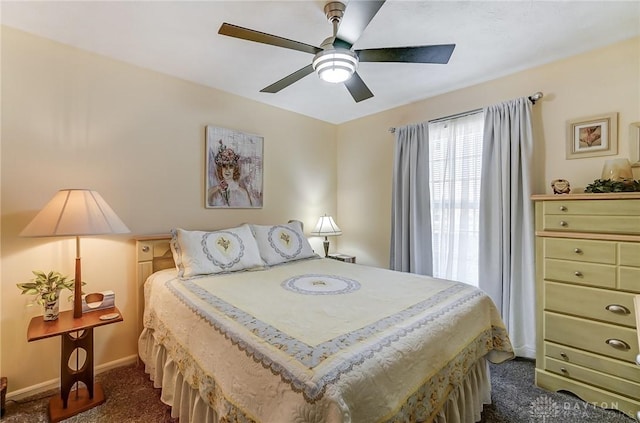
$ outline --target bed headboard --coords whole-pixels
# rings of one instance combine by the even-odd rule
[[[136,293],[137,299],[136,303],[137,317],[137,324],[138,336],[143,328],[142,322],[144,307],[144,284],[147,278],[154,272],[175,266],[170,246],[171,234],[161,234],[136,237]]]
[[[149,235],[139,236],[135,238],[136,244],[136,291],[137,299],[136,303],[137,309],[137,320],[138,336],[144,327],[142,323],[144,307],[144,284],[147,278],[153,273],[163,269],[174,268],[175,264],[170,246],[171,234],[158,234],[156,235]],[[289,220],[287,223],[298,222],[304,230],[304,224],[298,220]]]

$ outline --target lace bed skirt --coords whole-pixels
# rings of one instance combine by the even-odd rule
[[[180,423],[227,423],[219,420],[215,412],[201,396],[198,390],[193,388],[183,377],[175,363],[161,344],[157,343],[152,335],[145,329],[139,340],[139,346],[145,353],[141,355],[145,364],[145,371],[149,374],[155,388],[161,388],[161,400],[166,404],[172,407],[171,412],[172,417],[179,418]],[[483,404],[491,404],[491,388],[489,371],[487,361],[482,357],[470,370],[460,385],[453,389],[444,405],[436,414],[433,420],[436,423],[472,423],[480,421]]]

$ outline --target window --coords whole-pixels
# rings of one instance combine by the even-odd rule
[[[479,208],[483,130],[484,116],[482,111],[429,123],[429,154],[433,256],[433,276],[460,281],[478,286]]]

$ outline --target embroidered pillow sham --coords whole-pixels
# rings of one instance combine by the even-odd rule
[[[178,272],[179,277],[183,279],[201,275],[223,273],[264,267],[254,236],[247,224],[238,227],[209,232],[201,231],[190,231],[177,228],[172,231],[171,248]]]
[[[250,225],[257,243],[260,255],[267,265],[273,265],[306,258],[317,257],[309,243],[303,232],[301,223],[297,221],[293,221],[287,224],[275,225]]]

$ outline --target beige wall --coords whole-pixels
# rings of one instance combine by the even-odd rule
[[[615,157],[629,157],[629,124],[640,120],[640,37],[605,48],[439,96],[340,125],[338,131],[338,223],[344,231],[339,241],[341,252],[355,254],[359,263],[388,267],[389,258],[391,182],[394,136],[388,132],[389,128],[433,119],[474,109],[542,91],[545,97],[533,107],[534,117],[536,168],[536,193],[551,193],[549,183],[554,178],[567,178],[574,188],[584,187],[600,176],[604,160]],[[565,160],[565,126],[567,120],[618,111],[618,155],[571,160]],[[635,168],[635,179],[640,178],[640,168]]]
[[[2,32],[2,59],[1,266],[0,301],[1,305],[0,374],[9,378],[10,393],[53,380],[59,376],[59,338],[26,343],[26,330],[31,317],[42,314],[40,306],[27,307],[29,297],[20,295],[15,283],[31,279],[31,269],[55,269],[72,276],[75,251],[74,239],[24,239],[17,235],[57,190],[64,188],[88,188],[97,189],[132,231],[132,235],[82,239],[83,276],[89,292],[113,289],[125,322],[95,329],[95,358],[98,365],[132,358],[137,354],[135,307],[133,234],[165,233],[175,226],[190,228],[222,228],[246,222],[279,223],[293,217],[303,221],[308,231],[322,213],[336,213],[336,126],[105,58],[3,27]],[[251,210],[217,210],[204,208],[204,126],[215,125],[264,136],[264,208]],[[311,238],[315,251],[322,251],[321,239]],[[65,297],[63,308],[71,308]]]

